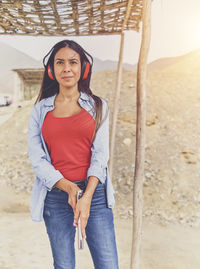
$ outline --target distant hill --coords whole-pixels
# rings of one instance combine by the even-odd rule
[[[94,73],[103,71],[108,70],[117,70],[118,63],[117,61],[105,60],[101,60],[97,58],[94,58],[93,71]],[[127,70],[132,71],[136,70],[137,66],[136,64],[134,65],[129,64],[125,63],[123,64],[123,68]]]
[[[171,57],[161,58],[154,61],[148,64],[148,66],[147,70],[150,72],[157,71],[161,71],[173,73],[183,73],[187,74],[196,73],[200,72],[200,49],[198,49],[183,55],[175,57]],[[115,70],[117,67],[118,62],[106,60],[108,61],[102,61],[98,59],[95,59],[96,63],[96,68],[93,70],[99,72],[99,71],[108,70]],[[123,68],[130,71],[135,71],[137,68],[137,64],[133,65],[128,64],[124,63]]]
[[[179,57],[179,58],[173,65],[169,65],[165,70],[167,72],[179,73],[190,74],[195,74],[200,72],[200,48],[189,53]]]
[[[13,69],[22,68],[31,68],[29,67],[36,68],[40,68],[42,64],[27,55],[12,47],[8,45],[1,42],[0,43],[0,57],[1,61],[0,68],[0,92],[5,93],[12,93],[13,91],[14,79],[13,80],[14,75],[14,71],[10,71]]]
[[[175,57],[163,58],[158,59],[148,64],[148,71],[163,71],[173,73],[183,73],[188,74],[200,72],[200,49],[198,49],[183,55]]]
[[[182,56],[180,57],[176,57],[162,58],[155,60],[152,62],[148,64],[148,71],[161,71],[174,64],[178,61],[180,60],[178,59],[182,57]]]

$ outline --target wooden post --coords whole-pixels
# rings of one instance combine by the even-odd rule
[[[24,81],[21,77],[21,100],[25,100],[25,79]]]
[[[113,171],[114,155],[115,137],[116,130],[117,118],[119,107],[120,88],[121,84],[122,70],[123,58],[124,40],[124,34],[122,31],[121,36],[120,49],[118,65],[117,73],[116,86],[115,96],[114,100],[113,109],[112,124],[111,135],[110,152],[109,171],[110,177],[112,181]]]
[[[134,181],[133,204],[133,217],[132,238],[131,261],[130,269],[139,269],[140,265],[140,247],[141,243],[142,223],[142,219],[143,191],[144,165],[145,157],[145,137],[146,115],[146,84],[147,60],[150,43],[151,29],[151,0],[143,0],[142,28],[142,39],[139,58],[137,70],[137,108],[136,143],[135,170],[134,175]]]
[[[32,85],[29,85],[29,100],[33,99],[32,98]]]
[[[20,99],[20,79],[17,72],[14,72],[14,89],[13,100],[13,104],[12,106],[16,108],[18,106]]]

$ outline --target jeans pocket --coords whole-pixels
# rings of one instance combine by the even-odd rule
[[[101,192],[105,190],[105,184],[100,182],[99,182],[95,190],[95,192]]]
[[[99,209],[100,205],[103,209],[104,208],[106,207],[106,195],[105,184],[99,182],[99,183],[96,188],[94,192],[91,205],[92,211],[94,211],[97,206]]]
[[[55,187],[50,191],[53,192],[62,192],[62,190],[56,187]]]

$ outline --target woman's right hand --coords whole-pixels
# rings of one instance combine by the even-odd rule
[[[81,190],[75,183],[71,182],[70,182],[67,189],[68,197],[68,202],[71,207],[72,207],[74,213],[75,215],[77,200],[77,193],[80,189]]]
[[[60,180],[56,182],[55,187],[56,187],[68,193],[68,202],[72,208],[74,212],[75,215],[76,204],[77,202],[77,191],[81,190],[80,189],[76,184],[64,178],[63,178],[61,179]]]

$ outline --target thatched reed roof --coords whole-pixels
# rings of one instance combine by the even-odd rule
[[[123,0],[119,1],[111,0],[83,0],[79,1],[71,0],[0,0],[0,34],[19,35],[38,35],[49,36],[64,35],[69,36],[117,34],[119,34],[125,30],[132,30],[139,31],[139,25],[141,20],[142,6],[142,0]]]

